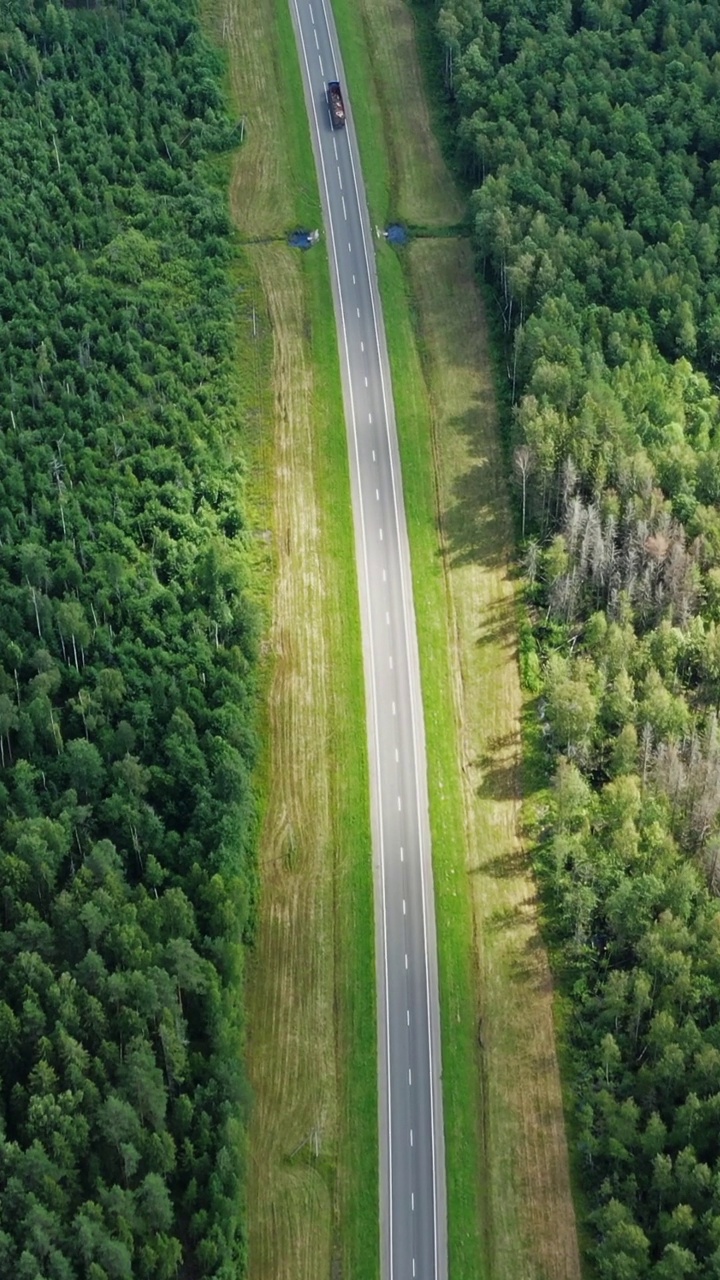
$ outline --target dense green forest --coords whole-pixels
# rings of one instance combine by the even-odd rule
[[[241,1068],[243,946],[252,932],[254,811],[249,778],[253,760],[255,627],[247,596],[239,462],[234,448],[240,413],[233,359],[237,341],[233,249],[224,196],[213,184],[211,156],[236,144],[219,91],[222,69],[200,33],[192,0],[135,0],[68,8],[41,0],[4,0],[0,10],[0,887],[0,1275],[21,1280],[132,1280],[241,1275],[245,1236],[241,1217],[246,1087]]]
[[[530,624],[520,634],[525,684],[536,691],[541,743],[554,784],[541,824],[538,862],[567,1003],[576,1152],[592,1270],[607,1280],[720,1276],[720,419],[715,379],[720,358],[720,6],[700,0],[445,0],[436,15],[447,85],[456,116],[458,160],[475,187],[472,202],[479,265],[495,289],[505,331],[515,470],[524,542]]]

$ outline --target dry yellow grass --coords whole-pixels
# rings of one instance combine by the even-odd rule
[[[250,1134],[249,1210],[251,1275],[257,1280],[309,1280],[329,1272],[333,1248],[333,1208],[331,1191],[314,1156],[333,1152],[336,1140],[335,1033],[333,1013],[333,870],[330,778],[335,770],[328,749],[329,692],[325,616],[327,581],[315,481],[315,440],[311,422],[312,372],[303,340],[305,300],[299,259],[289,270],[287,250],[264,248],[254,254],[273,331],[276,451],[273,533],[277,543],[277,574],[269,642],[274,664],[268,704],[269,788],[261,850],[262,910],[248,1003],[250,1073],[256,1099]]]
[[[516,656],[514,587],[508,573],[512,532],[482,304],[473,279],[472,253],[467,241],[417,241],[409,251],[409,274],[431,404],[440,536],[444,563],[459,761],[463,784],[468,885],[473,907],[477,990],[479,1073],[482,1079],[484,1147],[482,1165],[484,1230],[493,1280],[579,1280],[580,1268],[553,1023],[552,988],[548,963],[539,932],[536,887],[519,839],[521,790],[520,761],[521,696]]]
[[[251,1123],[248,1192],[250,1276],[252,1280],[316,1280],[318,1275],[371,1275],[376,1257],[377,1140],[361,1116],[375,1116],[374,999],[371,928],[371,870],[361,666],[344,427],[339,408],[339,389],[330,397],[311,336],[319,318],[304,260],[281,246],[259,246],[249,250],[266,303],[273,344],[272,381],[274,389],[272,470],[264,476],[274,498],[271,523],[276,562],[270,627],[266,643],[271,671],[266,711],[265,811],[260,846],[261,897],[257,941],[248,981],[248,1068],[255,1099]],[[330,323],[317,344],[325,351],[335,332]]]

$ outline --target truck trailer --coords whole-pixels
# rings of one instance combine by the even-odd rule
[[[346,114],[339,81],[330,81],[327,86],[327,98],[331,119],[333,129],[339,129],[344,127],[346,122]]]

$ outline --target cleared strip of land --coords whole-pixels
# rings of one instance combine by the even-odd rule
[[[452,1280],[577,1280],[580,1274],[552,1023],[552,990],[538,928],[535,888],[518,835],[521,790],[519,720],[521,701],[515,656],[513,585],[507,573],[512,534],[481,303],[466,241],[416,241],[401,266],[393,251],[381,245],[380,265],[394,370],[424,681],[440,938]],[[333,414],[339,415],[331,330],[322,324],[329,293],[320,269],[280,248],[251,250],[261,288],[255,320],[272,345],[273,401],[259,412],[251,450],[250,493],[277,572],[267,656],[273,672],[268,704],[267,806],[262,847],[263,901],[250,993],[250,1071],[256,1095],[249,1174],[251,1280],[376,1275],[375,1074],[371,959],[352,900],[369,905],[370,882],[362,705],[350,522],[341,433],[333,432]],[[459,221],[464,210],[430,129],[411,18],[402,0],[335,0],[357,121],[374,214],[438,228]],[[312,173],[299,88],[292,89],[293,49],[278,32],[279,0],[214,0],[215,33],[229,42],[235,99],[248,124],[247,144],[233,173],[233,208],[243,238],[278,235],[295,223],[318,225],[316,194],[302,176]]]
[[[264,251],[255,255],[273,333],[276,445],[275,499],[271,534],[279,541],[278,570],[268,645],[274,661],[267,717],[269,731],[268,792],[261,856],[262,900],[258,941],[249,988],[250,1068],[256,1097],[252,1127],[249,1189],[253,1275],[312,1277],[319,1257],[332,1255],[333,1213],[331,1190],[313,1157],[336,1149],[337,1103],[333,1010],[332,761],[328,758],[327,725],[329,706],[327,637],[324,626],[323,597],[326,590],[320,515],[314,482],[310,387],[311,372],[303,352],[304,293],[299,262],[290,273],[282,263],[287,250]]]
[[[322,248],[305,257],[283,244],[257,243],[245,248],[254,284],[241,300],[251,355],[242,357],[258,388],[242,431],[248,463],[248,504],[259,559],[272,589],[266,602],[264,758],[259,781],[265,805],[260,844],[261,895],[256,945],[248,980],[248,1067],[254,1098],[248,1157],[249,1274],[253,1280],[317,1280],[318,1276],[375,1277],[378,1263],[375,1023],[371,854],[361,651],[345,435],[327,263]],[[233,108],[245,121],[245,143],[233,162],[230,190],[234,221],[244,241],[279,237],[297,225],[318,226],[319,210],[306,118],[287,5],[280,0],[207,0],[207,16],[212,34],[227,51]]]

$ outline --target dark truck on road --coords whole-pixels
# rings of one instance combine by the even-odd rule
[[[335,130],[344,127],[346,122],[346,116],[344,104],[339,81],[330,81],[327,87],[327,99],[330,112],[332,126]]]

